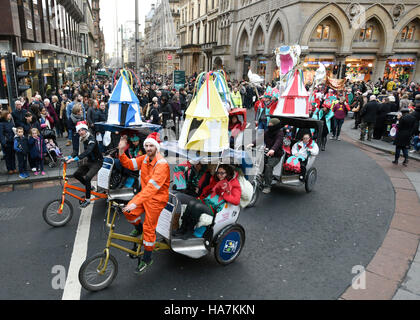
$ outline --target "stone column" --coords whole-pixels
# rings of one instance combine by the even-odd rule
[[[265,75],[265,81],[267,82],[271,82],[273,79],[273,73],[275,69],[276,65],[275,61],[273,56],[267,56],[267,61]]]
[[[412,78],[411,81],[413,81],[417,83],[420,83],[420,53],[418,53],[416,58],[416,62],[415,69],[413,72]]]
[[[383,78],[385,70],[387,59],[393,54],[388,54],[390,55],[377,55],[377,59],[374,67],[373,74],[371,79],[374,83],[378,78]]]

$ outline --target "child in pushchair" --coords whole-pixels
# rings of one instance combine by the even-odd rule
[[[60,149],[57,144],[55,134],[53,130],[47,130],[47,131],[43,137],[45,141],[47,152],[46,158],[48,162],[49,167],[52,168],[56,166],[58,162],[63,156],[63,155]]]

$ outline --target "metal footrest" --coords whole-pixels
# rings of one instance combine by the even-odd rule
[[[206,248],[204,244],[204,239],[202,238],[191,238],[186,240],[180,239],[172,238],[171,242],[171,246],[172,250],[180,254],[182,254],[191,258],[197,259],[202,257],[208,254],[209,251]]]

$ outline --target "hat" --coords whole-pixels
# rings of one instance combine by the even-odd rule
[[[146,144],[149,143],[153,144],[157,149],[159,152],[160,148],[160,144],[161,142],[159,133],[155,132],[149,134],[145,140],[144,141],[143,146],[145,147]]]
[[[76,128],[76,132],[77,132],[81,129],[85,129],[86,131],[88,130],[88,126],[86,122],[87,121],[79,121],[78,123],[77,121]]]
[[[269,122],[270,123],[274,126],[280,123],[280,120],[276,118],[271,118]]]

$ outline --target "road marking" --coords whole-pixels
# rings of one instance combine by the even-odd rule
[[[78,275],[80,267],[86,259],[90,229],[91,222],[91,218],[93,210],[94,202],[87,207],[81,210],[80,216],[72,253],[69,269],[63,294],[62,300],[80,300],[81,290],[81,285],[78,278]],[[96,182],[92,182],[92,186],[93,184],[96,188]]]

